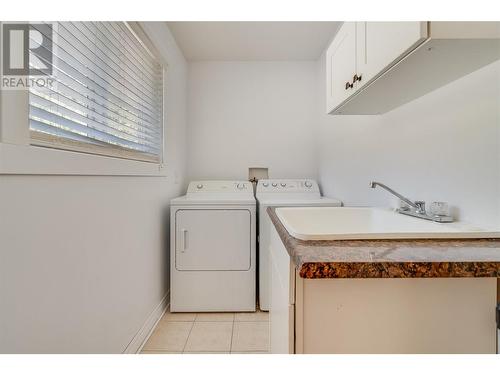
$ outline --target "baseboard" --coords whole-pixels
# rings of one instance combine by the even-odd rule
[[[132,354],[139,353],[144,345],[147,341],[160,320],[166,311],[169,305],[170,297],[169,299],[170,292],[167,292],[155,309],[154,309],[138,332],[137,333],[127,346],[123,352],[125,354]]]

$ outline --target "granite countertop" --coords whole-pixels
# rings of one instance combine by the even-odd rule
[[[296,266],[302,278],[406,278],[423,277],[500,277],[500,239],[464,239],[450,240],[446,239],[396,240],[299,240],[289,234],[278,218],[273,207],[268,207],[267,211],[284,245]]]

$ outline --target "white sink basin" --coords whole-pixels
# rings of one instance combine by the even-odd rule
[[[337,240],[360,239],[435,239],[500,238],[500,231],[496,229],[492,230],[476,227],[462,222],[448,223],[437,223],[400,214],[388,209],[379,208],[319,207],[290,207],[276,209],[276,214],[286,229],[293,237],[304,240]]]

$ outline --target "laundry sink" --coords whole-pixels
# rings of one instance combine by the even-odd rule
[[[483,228],[462,222],[446,223],[438,223],[400,214],[390,209],[361,207],[287,207],[276,209],[276,214],[286,229],[293,237],[303,240],[342,240],[365,239],[444,239],[491,238],[500,238],[500,229]]]

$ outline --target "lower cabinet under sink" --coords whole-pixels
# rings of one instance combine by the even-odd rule
[[[271,245],[272,267],[270,323],[271,329],[270,347],[272,353],[477,353],[497,353],[497,334],[495,312],[497,301],[497,277],[393,278],[326,278],[312,279],[302,278],[282,242],[277,231],[273,227]]]

